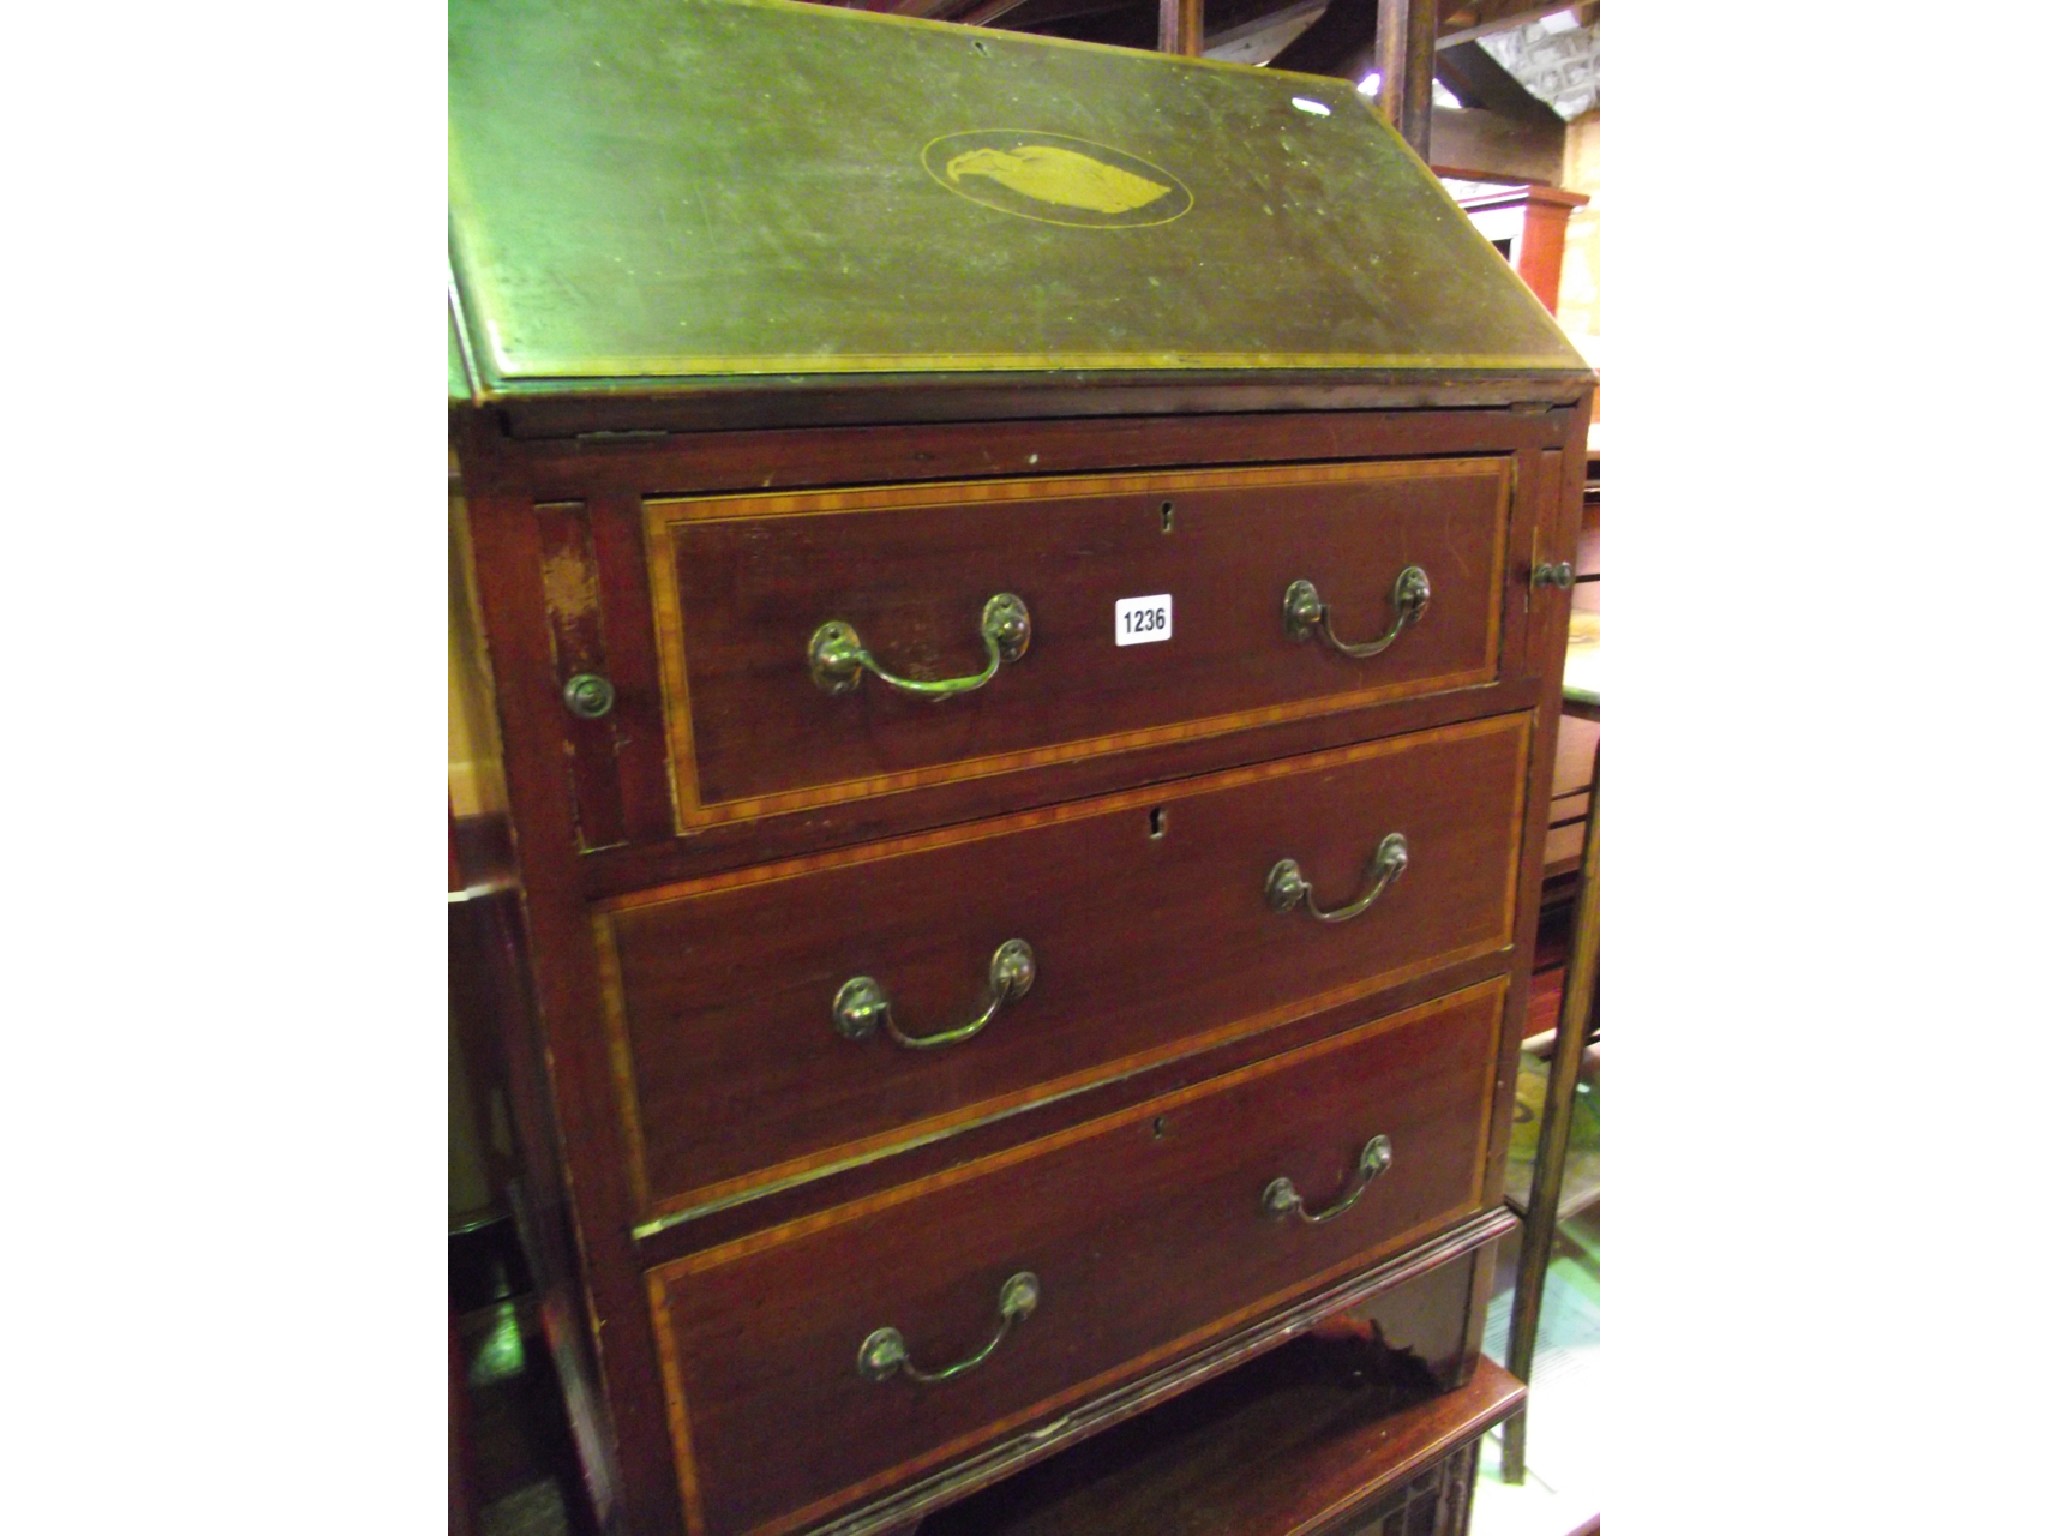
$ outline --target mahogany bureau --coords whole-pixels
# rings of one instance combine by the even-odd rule
[[[1330,81],[756,0],[457,0],[451,12],[451,408],[460,528],[495,691],[537,1023],[514,1041],[527,1232],[602,1520],[639,1536],[999,1528],[990,1505],[1021,1469],[1131,1432],[1336,1330],[1423,1368],[1432,1391],[1472,1391],[1502,1183],[1541,860],[1591,376],[1543,312],[1368,103]]]

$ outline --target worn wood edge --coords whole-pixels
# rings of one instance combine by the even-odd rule
[[[1378,1424],[1394,1454],[1366,1461],[1361,1483],[1349,1497],[1329,1507],[1308,1524],[1297,1526],[1283,1536],[1334,1536],[1343,1523],[1380,1496],[1519,1412],[1527,1401],[1528,1386],[1482,1355],[1467,1382],[1438,1396],[1389,1415]]]
[[[1361,484],[1412,479],[1494,478],[1496,489],[1491,587],[1502,590],[1515,481],[1512,455],[1482,454],[1438,459],[1390,459],[1231,468],[893,484],[846,490],[807,490],[693,497],[647,496],[642,505],[669,756],[675,833],[685,837],[703,826],[821,808],[844,802],[913,791],[1366,708],[1376,704],[1495,683],[1502,677],[1499,609],[1489,609],[1484,643],[1474,664],[1447,667],[1423,677],[1367,684],[1344,691],[967,758],[955,758],[892,772],[709,800],[701,794],[691,703],[685,615],[677,577],[679,531],[696,522],[878,513],[1001,502],[1108,499],[1149,494]]]
[[[613,673],[602,577],[588,498],[536,501],[530,511],[539,528],[543,611],[555,689],[564,688],[574,673],[590,673],[609,678]],[[611,719],[585,719],[571,714],[562,731],[569,764],[577,852],[585,854],[626,845],[630,841],[620,791],[615,730]]]
[[[1303,1333],[1324,1318],[1359,1305],[1392,1288],[1494,1242],[1517,1226],[1515,1216],[1498,1206],[1362,1274],[1332,1286],[1269,1319],[1098,1398],[1086,1406],[1010,1438],[846,1516],[814,1528],[811,1536],[873,1536],[908,1526],[941,1507],[977,1491],[1076,1442],[1161,1403]],[[1519,1392],[1498,1418],[1513,1412],[1526,1390],[1516,1383]],[[1446,1394],[1467,1403],[1470,1385]],[[1471,1432],[1482,1433],[1497,1417]]]
[[[1285,464],[942,479],[904,484],[890,482],[833,489],[774,489],[694,495],[650,494],[644,500],[651,542],[665,545],[675,526],[698,522],[966,506],[991,502],[1104,500],[1167,491],[1348,485],[1386,480],[1463,478],[1507,480],[1510,454],[1492,451],[1443,457],[1321,461]]]
[[[585,1070],[590,1045],[575,1020],[592,1016],[599,1006],[593,960],[573,938],[581,912],[567,761],[554,745],[559,696],[554,690],[542,608],[538,535],[520,456],[478,413],[460,412],[454,421],[488,657],[492,670],[509,800],[518,834],[524,967],[530,992],[530,1024],[502,1021],[509,1060],[521,1067],[511,1106],[526,1176],[521,1231],[538,1239],[530,1253],[543,1288],[543,1315],[560,1317],[550,1337],[570,1400],[588,1405],[570,1415],[584,1472],[605,1531],[674,1529],[682,1525],[660,1384],[632,1366],[655,1353],[652,1325],[633,1260],[627,1190],[606,1171],[616,1163],[608,1080]]]
[[[610,659],[611,677],[621,696],[613,717],[616,775],[627,842],[634,844],[669,835],[675,823],[673,769],[663,735],[660,670],[646,548],[642,531],[641,496],[601,482],[585,487]]]
[[[514,438],[574,437],[585,433],[699,431],[785,426],[896,425],[1038,418],[1489,407],[1525,404],[1570,405],[1598,381],[1596,371],[1574,369],[1543,375],[1514,371],[1431,374],[1296,375],[1243,378],[1205,374],[1105,376],[1081,372],[1034,380],[1014,379],[993,386],[985,375],[932,375],[920,377],[770,378],[702,382],[669,392],[590,382],[487,396],[477,405],[450,408],[488,412]]]
[[[732,432],[709,431],[594,433],[572,438],[523,440],[515,445],[541,500],[619,494],[629,498],[738,495],[760,490],[760,465],[774,459],[779,489],[793,491],[996,478],[1179,471],[1215,467],[1508,454],[1534,446],[1562,446],[1569,413],[1564,407],[1493,406],[1364,413],[1321,410],[1100,419],[1076,418],[941,423],[909,428],[854,425],[791,425]],[[908,437],[919,450],[877,459],[872,450]],[[1418,428],[1433,445],[1418,452],[1414,444]]]

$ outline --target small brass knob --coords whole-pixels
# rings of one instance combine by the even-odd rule
[[[1536,588],[1551,586],[1564,590],[1572,588],[1577,578],[1570,562],[1545,562],[1537,565],[1532,572],[1532,586]]]
[[[615,688],[609,679],[598,674],[583,673],[570,677],[563,690],[564,702],[569,711],[581,719],[594,720],[602,718],[612,710],[616,696]]]

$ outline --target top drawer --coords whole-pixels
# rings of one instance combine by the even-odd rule
[[[1263,725],[1487,682],[1497,675],[1511,469],[1505,456],[880,488],[818,493],[648,501],[647,531],[679,822],[686,829]],[[875,667],[909,681],[973,678],[998,661],[985,685],[939,698],[898,689],[865,665],[814,665],[835,639],[840,652],[859,644]],[[1029,615],[1023,647],[983,640],[984,611],[998,594],[1013,594]],[[1119,619],[1120,600],[1171,599],[1170,638],[1146,642],[1145,619]],[[1373,654],[1341,655],[1333,640],[1362,649],[1392,634]]]

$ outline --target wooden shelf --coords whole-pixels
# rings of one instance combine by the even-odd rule
[[[1483,1356],[1465,1386],[1438,1392],[1421,1363],[1367,1336],[1320,1332],[1304,1337],[924,1521],[918,1536],[1261,1536],[1337,1536],[1384,1499],[1521,1407],[1526,1387]]]

